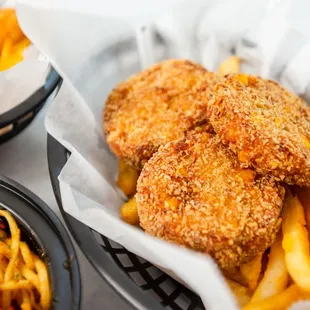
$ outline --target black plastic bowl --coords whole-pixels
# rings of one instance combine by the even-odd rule
[[[52,309],[57,310],[76,310],[80,309],[81,290],[80,273],[77,259],[75,251],[70,239],[64,227],[56,216],[48,206],[40,199],[28,190],[19,184],[5,177],[0,176],[0,208],[7,210],[14,216],[22,232],[22,237],[29,245],[48,265],[51,282],[52,294]]]

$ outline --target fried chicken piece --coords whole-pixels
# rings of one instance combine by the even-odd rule
[[[210,254],[224,270],[230,270],[235,267],[254,258],[257,254],[262,253],[273,243],[280,226],[281,220],[280,215],[282,208],[284,189],[271,177],[258,175],[252,169],[243,169],[238,162],[237,156],[221,143],[218,137],[205,133],[199,133],[190,137],[169,143],[160,149],[145,165],[138,180],[136,197],[140,224],[145,231],[152,235],[204,253]]]
[[[141,169],[153,154],[157,151],[159,147],[171,141],[182,138],[190,131],[201,125],[206,131],[211,128],[206,119],[206,110],[210,92],[219,79],[216,74],[209,72],[200,65],[186,60],[166,60],[130,78],[125,82],[118,85],[111,93],[107,99],[103,114],[106,139],[111,149],[118,157],[137,169]]]
[[[274,176],[279,181],[283,181],[289,184],[296,184],[302,186],[310,186],[310,109],[302,99],[291,93],[274,81],[264,79],[254,76],[242,74],[228,76],[215,86],[212,100],[209,101],[208,116],[212,125],[224,144],[228,145],[231,150],[236,153],[243,166],[255,168],[257,172]]]

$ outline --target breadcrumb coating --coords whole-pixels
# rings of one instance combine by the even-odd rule
[[[213,256],[221,268],[228,270],[250,260],[267,249],[274,241],[281,224],[280,214],[282,209],[284,190],[271,176],[258,176],[254,170],[241,168],[237,156],[221,143],[218,137],[207,133],[200,133],[180,140],[171,142],[161,148],[145,165],[138,180],[136,197],[141,227],[147,232],[152,235]]]
[[[224,144],[228,145],[231,150],[237,154],[240,162],[246,167],[253,167],[257,172],[274,176],[279,181],[283,181],[289,184],[296,184],[302,186],[310,186],[310,109],[303,100],[273,81],[254,76],[242,74],[233,74],[223,79],[215,86],[212,98],[209,102],[208,111],[208,116],[211,123]]]
[[[137,169],[141,169],[159,147],[171,141],[182,138],[191,130],[198,126],[202,126],[206,130],[211,129],[206,119],[206,110],[210,92],[219,79],[216,74],[209,72],[200,65],[186,60],[169,60],[160,63],[130,78],[125,82],[118,85],[111,93],[107,99],[103,114],[106,139],[111,149],[116,155]]]

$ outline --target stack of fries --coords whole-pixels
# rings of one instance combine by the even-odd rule
[[[23,60],[23,52],[25,48],[31,44],[28,38],[24,35],[19,26],[17,19],[15,10],[10,8],[5,8],[0,10],[0,71],[6,70],[12,67],[18,63]]]

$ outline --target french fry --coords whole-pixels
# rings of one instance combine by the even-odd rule
[[[221,63],[218,70],[219,75],[221,75],[223,76],[227,74],[234,73],[239,73],[240,69],[240,61],[238,57],[236,56],[231,56]]]
[[[251,302],[242,309],[244,310],[278,310],[287,309],[296,301],[307,298],[304,294],[296,284],[294,284],[282,292],[276,295],[257,302]]]
[[[29,44],[30,46],[30,41],[26,38],[19,26],[15,10],[13,9],[0,9],[0,71],[6,70],[12,67],[18,63],[23,60],[23,51]]]
[[[238,283],[228,279],[226,279],[227,283],[229,286],[239,306],[242,307],[246,305],[250,301],[250,297],[251,297],[248,289],[244,286]]]
[[[271,247],[267,268],[262,279],[258,285],[251,299],[251,303],[259,301],[270,297],[276,295],[281,292],[284,291],[288,284],[289,276],[286,266],[285,261],[285,255],[284,251],[282,247],[282,237],[278,236],[277,240]]]
[[[25,37],[13,46],[13,52],[15,53],[17,52],[21,54],[22,55],[25,48],[28,47],[31,43],[29,39]]]
[[[121,208],[120,213],[123,220],[129,224],[134,225],[138,225],[139,223],[139,218],[137,208],[136,200],[135,196],[134,196],[125,203]]]
[[[6,24],[7,36],[11,39],[13,43],[16,43],[23,39],[25,36],[22,31],[18,23],[16,13],[13,9],[13,11],[8,17],[6,20]]]
[[[18,63],[24,59],[20,53],[15,53],[13,54],[12,54],[7,58],[4,59],[0,58],[0,71],[3,71],[8,69],[14,66]]]
[[[305,216],[303,208],[297,196],[294,196],[287,190],[287,196],[284,202],[282,227],[283,239],[282,245],[285,252],[285,260],[288,271],[291,277],[298,286],[303,290],[310,293],[310,264],[309,247],[308,232],[305,226]]]
[[[12,46],[13,44],[11,39],[9,38],[5,38],[2,46],[0,55],[1,57],[1,62],[8,58],[12,50]]]
[[[243,286],[247,286],[247,283],[245,279],[241,273],[239,268],[235,267],[235,268],[228,270],[222,270],[223,273],[226,278],[232,280],[233,282],[237,282],[239,284]]]
[[[138,171],[132,168],[123,161],[121,159],[119,162],[119,172],[117,184],[124,193],[125,195],[129,197],[136,193],[136,185],[139,175]]]
[[[240,271],[243,277],[245,278],[247,285],[252,292],[256,289],[261,270],[262,264],[262,254],[259,254],[251,261],[240,266]]]
[[[308,230],[310,229],[310,188],[302,187],[296,187],[298,186],[294,187],[294,191],[297,195],[304,209],[307,226]]]
[[[5,9],[0,9],[0,51],[2,46],[3,41],[7,34],[7,26],[6,24],[7,20],[10,16],[10,15],[14,13],[14,10],[10,8],[3,8]]]

